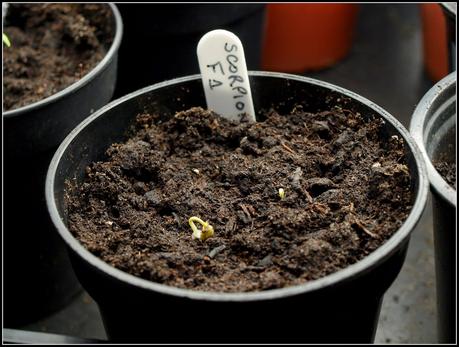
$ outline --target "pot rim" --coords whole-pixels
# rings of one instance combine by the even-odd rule
[[[21,107],[2,112],[3,118],[13,118],[37,110],[57,101],[66,95],[74,93],[94,79],[99,73],[102,70],[110,63],[120,46],[123,32],[123,25],[121,16],[119,11],[115,4],[111,3],[103,3],[111,8],[115,21],[115,34],[111,46],[101,61],[89,72],[79,80],[56,93],[45,98]]]
[[[379,106],[363,97],[345,89],[323,81],[296,75],[272,72],[250,71],[249,76],[288,79],[311,84],[338,92],[365,104],[394,126],[402,137],[414,156],[419,179],[416,199],[408,217],[397,231],[382,245],[376,250],[358,262],[322,278],[294,286],[257,292],[242,292],[235,293],[200,291],[174,287],[153,282],[127,273],[113,267],[88,251],[70,232],[59,215],[54,197],[54,181],[59,163],[67,148],[85,127],[107,111],[123,103],[140,95],[167,86],[174,85],[202,78],[199,74],[169,80],[146,87],[113,101],[91,115],[78,125],[66,138],[59,147],[52,160],[46,178],[46,203],[52,220],[59,233],[70,249],[93,267],[109,276],[126,284],[135,286],[146,290],[158,292],[165,295],[172,295],[189,299],[213,301],[246,301],[269,300],[311,292],[345,281],[369,271],[381,261],[387,258],[397,251],[398,246],[407,239],[419,220],[425,208],[428,191],[428,183],[426,171],[420,151],[408,132],[395,118]]]
[[[442,198],[455,207],[457,206],[457,197],[456,190],[446,182],[446,181],[435,168],[429,156],[425,145],[424,132],[426,124],[426,115],[431,112],[431,109],[436,108],[436,101],[445,90],[456,84],[456,72],[452,72],[437,83],[423,96],[414,111],[410,124],[410,132],[412,136],[417,143],[427,167],[428,178],[432,187]]]

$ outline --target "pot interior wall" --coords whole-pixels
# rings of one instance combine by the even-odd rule
[[[429,99],[420,104],[423,108],[418,112],[424,113],[421,118],[415,114],[415,122],[422,122],[422,144],[419,145],[424,147],[427,154],[431,162],[441,159],[451,162],[455,162],[456,148],[455,144],[456,132],[456,77],[451,74],[433,87],[429,93]]]
[[[454,97],[445,102],[433,115],[428,124],[425,131],[426,147],[427,153],[432,161],[434,161],[442,159],[448,162],[455,162],[456,154],[456,148],[455,144],[456,134],[456,117],[455,104],[456,98]]]

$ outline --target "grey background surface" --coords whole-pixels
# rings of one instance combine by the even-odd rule
[[[351,90],[377,103],[397,118],[407,127],[414,108],[422,96],[433,84],[426,76],[423,69],[421,19],[418,4],[362,4],[360,9],[354,45],[348,57],[330,69],[305,75],[327,81]],[[434,270],[432,222],[430,200],[426,211],[416,230],[413,232],[406,261],[402,270],[397,279],[385,295],[375,343],[436,343],[435,275]],[[105,339],[105,334],[97,306],[87,293],[81,293],[69,306],[53,315],[36,323],[24,327],[24,329],[90,338]]]

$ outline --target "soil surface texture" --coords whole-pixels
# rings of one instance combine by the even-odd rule
[[[456,163],[452,163],[447,161],[441,160],[440,160],[433,163],[436,169],[445,180],[448,184],[456,189]]]
[[[320,278],[359,261],[383,244],[402,224],[409,214],[414,196],[410,189],[411,177],[405,160],[404,141],[396,136],[385,138],[382,119],[365,120],[363,116],[338,107],[315,114],[306,112],[300,107],[295,107],[289,115],[280,115],[274,110],[265,113],[265,120],[255,123],[235,123],[222,118],[211,111],[195,108],[180,112],[168,120],[158,114],[139,114],[126,142],[113,144],[107,151],[107,160],[88,165],[84,182],[67,181],[66,199],[69,229],[88,250],[116,268],[149,280],[173,286],[205,291],[232,292],[258,291],[294,285]],[[214,226],[215,234],[204,241],[193,239],[188,221],[194,215]],[[285,196],[281,198],[279,188],[284,190]]]
[[[3,46],[3,109],[8,110],[18,108],[46,98],[58,92],[77,81],[90,71],[102,60],[110,46],[114,36],[114,22],[109,6],[100,4],[16,4],[10,3],[2,31],[8,35],[12,47]]]

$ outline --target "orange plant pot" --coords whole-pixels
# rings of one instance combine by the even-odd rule
[[[262,66],[264,70],[291,72],[302,72],[308,70],[316,70],[328,67],[345,57],[351,48],[358,9],[358,4],[306,4],[267,4],[267,13],[266,32],[262,60]]]
[[[429,77],[435,82],[437,82],[448,74],[448,55],[447,32],[447,28],[445,15],[440,5],[438,4],[420,4],[422,22],[423,42],[423,53],[425,69]]]

